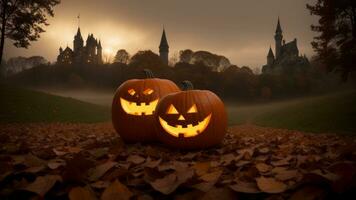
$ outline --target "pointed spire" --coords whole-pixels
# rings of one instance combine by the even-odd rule
[[[271,45],[268,53],[268,57],[274,57],[274,55],[271,47]]]
[[[163,31],[161,39],[160,46],[158,47],[163,48],[168,48],[169,47],[168,42],[166,36],[165,30],[163,26]]]
[[[282,29],[280,23],[280,19],[278,16],[278,21],[276,31],[276,33],[282,33]]]
[[[98,47],[101,48],[102,48],[101,41],[102,40],[99,40]]]
[[[77,33],[75,37],[75,39],[79,39],[82,40],[82,37],[80,27],[78,27]]]

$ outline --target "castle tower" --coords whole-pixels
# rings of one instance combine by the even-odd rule
[[[76,36],[74,38],[74,42],[73,40],[74,46],[73,44],[74,49],[74,53],[78,53],[80,50],[81,49],[83,48],[84,43],[81,33],[79,26],[78,29]]]
[[[282,31],[279,18],[278,17],[278,21],[276,30],[274,38],[275,38],[275,49],[276,59],[278,59],[279,58],[282,45],[283,35],[282,36]]]
[[[275,60],[275,58],[272,50],[270,46],[270,48],[267,56],[267,65],[269,66],[273,65],[273,64]]]
[[[160,56],[163,62],[167,65],[168,65],[169,48],[169,47],[166,36],[165,31],[165,29],[163,29],[163,31],[160,44],[159,49]]]
[[[102,47],[100,39],[97,47],[97,60],[98,64],[102,64],[103,63],[102,56]]]

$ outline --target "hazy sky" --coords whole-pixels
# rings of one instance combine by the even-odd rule
[[[59,47],[73,46],[73,38],[77,30],[78,22],[77,17],[80,12],[80,26],[85,41],[89,32],[101,39],[105,56],[112,55],[119,49],[124,48],[132,55],[139,50],[150,49],[157,53],[163,25],[165,26],[170,49],[170,56],[177,54],[180,50],[189,48],[193,50],[205,50],[225,56],[234,64],[239,66],[247,65],[253,68],[258,67],[266,63],[266,57],[270,44],[274,49],[274,34],[278,16],[280,16],[284,37],[287,42],[297,37],[300,52],[310,57],[313,53],[310,43],[314,35],[310,28],[311,23],[316,23],[317,19],[311,16],[306,8],[306,3],[313,3],[315,0],[99,0],[62,0],[62,3],[55,8],[55,17],[49,20],[50,26],[46,27],[47,32],[42,34],[40,40],[33,43],[29,49],[17,49],[11,46],[11,41],[7,41],[5,52],[5,57],[41,55],[51,61],[55,61],[58,54]]]

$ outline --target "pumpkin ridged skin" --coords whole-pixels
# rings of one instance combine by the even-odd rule
[[[155,115],[156,119],[157,138],[163,143],[170,147],[181,149],[199,149],[212,147],[220,144],[226,133],[227,127],[227,116],[224,105],[218,96],[211,92],[206,90],[188,90],[170,94],[161,99],[157,106]],[[166,132],[160,123],[160,117],[167,122],[170,126],[181,125],[188,126],[189,124],[196,125],[209,115],[211,114],[210,122],[203,132],[193,137],[176,137]],[[167,110],[172,103],[179,113],[180,114],[167,114]],[[197,109],[197,113],[186,113],[194,103]],[[185,120],[179,120],[178,117],[182,114]]]
[[[171,81],[164,79],[151,78],[153,79],[135,79],[129,80],[120,85],[115,94],[112,104],[112,122],[114,127],[125,143],[148,142],[157,141],[154,125],[155,121],[154,115],[141,115],[139,116],[127,114],[123,109],[120,102],[120,97],[128,101],[140,104],[141,103],[149,103],[157,99],[160,99],[166,95],[171,93],[180,91],[177,85]],[[144,95],[143,92],[148,88],[153,89],[153,93],[149,95]],[[135,95],[131,96],[127,90],[134,89],[135,91]]]

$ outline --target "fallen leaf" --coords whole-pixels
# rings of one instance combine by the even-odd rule
[[[109,148],[107,147],[103,147],[105,148],[98,148],[90,150],[89,149],[89,153],[97,159],[102,157],[108,154],[109,150]]]
[[[149,195],[145,194],[147,195],[142,195],[137,197],[137,200],[154,200],[154,198]]]
[[[117,180],[116,180],[110,184],[110,186],[105,189],[101,197],[101,200],[129,200],[133,195],[133,194],[126,186],[122,184]]]
[[[62,166],[65,166],[66,164],[66,162],[62,159],[53,159],[49,161],[48,160],[47,166],[51,169],[56,169]]]
[[[245,148],[247,149],[242,149],[237,151],[242,157],[244,160],[251,160],[252,157],[254,153],[254,148]]]
[[[107,161],[106,163],[99,165],[94,168],[93,168],[88,171],[89,178],[87,178],[91,181],[95,181],[102,177],[107,171],[114,167],[117,163],[118,162],[111,161]]]
[[[273,178],[272,178],[258,177],[260,178],[256,178],[257,185],[260,190],[267,193],[280,193],[284,192],[287,188],[287,185],[283,184],[285,183],[280,182]]]
[[[83,150],[79,147],[67,147],[67,151],[70,153],[71,153],[75,154],[80,152]]]
[[[161,159],[155,160],[151,160],[150,156],[143,165],[144,167],[153,168],[157,167],[161,162],[162,161]]]
[[[231,189],[237,192],[245,193],[249,193],[253,194],[262,192],[258,189],[258,188],[255,182],[248,182],[240,181],[236,181],[236,184],[230,186]]]
[[[292,179],[294,179],[298,177],[298,171],[296,170],[284,170],[286,171],[282,171],[276,174],[275,178],[281,181],[286,181]]]
[[[195,171],[195,173],[199,176],[201,176],[209,171],[210,167],[210,162],[199,162],[195,163],[192,167]]]
[[[186,170],[188,171],[183,171],[172,173],[160,179],[156,179],[155,181],[151,182],[149,182],[152,187],[156,190],[164,194],[169,194],[175,191],[181,184],[186,182],[189,179],[193,177],[194,173],[194,171],[192,170]]]
[[[264,163],[260,163],[256,164],[256,166],[257,170],[261,173],[265,173],[271,170],[272,168],[271,166]]]
[[[46,170],[46,166],[44,165],[40,165],[42,166],[37,166],[28,168],[25,170],[24,171],[24,172],[33,173],[35,174],[44,170],[45,168]]]
[[[203,195],[200,199],[203,200],[217,200],[215,199],[224,200],[236,200],[237,198],[237,197],[233,191],[231,189],[227,188],[223,187],[225,188],[213,188]]]
[[[53,152],[58,156],[62,156],[67,154],[68,152],[67,151],[59,150],[55,148],[53,148]]]
[[[222,174],[222,170],[217,170],[219,171],[215,171],[211,173],[204,174],[204,175],[199,178],[202,180],[208,182],[216,182]]]
[[[293,193],[289,199],[290,200],[317,200],[326,199],[327,195],[327,191],[319,187],[315,186],[307,185],[309,186],[305,186],[301,189],[300,189]]]
[[[175,173],[171,173],[173,174],[170,174],[161,179],[158,179],[153,182],[150,182],[150,185],[156,190],[162,193],[167,195],[173,192],[179,185],[178,179],[176,174]]]
[[[233,155],[235,154],[229,153],[231,154],[226,154],[221,157],[221,159],[220,163],[225,166],[230,165],[231,162],[233,161],[237,161],[241,159],[243,155],[237,156]]]
[[[35,193],[43,197],[55,184],[57,181],[61,181],[62,180],[60,176],[56,175],[48,175],[44,176],[41,176],[37,177],[35,181],[23,189]]]
[[[98,189],[102,189],[107,188],[110,184],[110,182],[108,181],[104,181],[98,180],[100,181],[97,181],[93,183],[90,184],[91,187]]]
[[[67,164],[63,173],[63,179],[67,181],[81,182],[86,177],[88,169],[92,167],[93,166],[93,162],[90,160],[86,159],[83,155],[77,154],[71,159],[65,162],[67,163]]]
[[[95,200],[97,199],[93,191],[87,186],[88,187],[76,187],[72,188],[69,192],[69,199],[72,200]]]
[[[279,166],[283,166],[290,165],[290,164],[289,160],[291,159],[281,159],[283,160],[273,161],[271,163],[272,165],[278,167]]]
[[[197,189],[200,191],[207,192],[213,188],[216,183],[217,182],[203,182],[196,184],[191,187]]]
[[[127,158],[127,162],[130,162],[136,165],[143,163],[146,159],[140,156],[136,155],[131,155]]]
[[[263,147],[265,148],[258,148],[258,152],[261,154],[266,154],[270,152],[270,149],[267,147]]]

